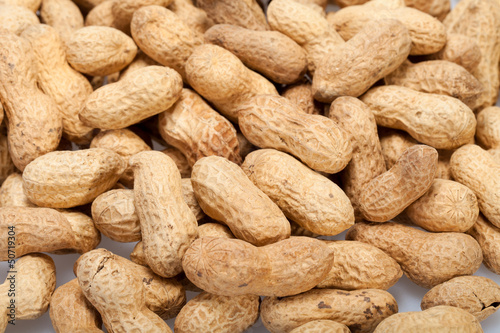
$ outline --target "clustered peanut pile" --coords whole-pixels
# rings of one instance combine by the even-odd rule
[[[6,117],[0,135],[0,260],[15,263],[15,270],[0,287],[0,332],[4,332],[13,315],[8,306],[15,300],[15,320],[36,319],[48,310],[56,333],[107,332],[172,332],[164,320],[175,317],[175,333],[241,333],[260,319],[271,333],[368,332],[482,332],[480,322],[500,308],[500,286],[494,280],[474,275],[482,263],[493,272],[500,275],[500,108],[495,106],[500,86],[500,0],[461,0],[451,11],[450,0],[335,0],[340,9],[326,14],[327,0],[75,0],[0,0],[0,123]],[[429,290],[421,302],[422,311],[399,313],[396,300],[388,291],[404,274],[414,283]],[[76,278],[57,288],[53,258],[40,252],[81,254],[73,268]],[[117,242],[137,242],[129,260],[98,246],[102,234]],[[323,240],[318,236],[335,236],[347,230],[345,241]],[[186,290],[201,292],[187,303]],[[14,283],[17,296],[8,296]]]

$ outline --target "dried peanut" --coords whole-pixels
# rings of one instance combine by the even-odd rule
[[[273,244],[257,247],[238,239],[206,237],[195,240],[183,256],[183,268],[187,278],[197,286],[208,292],[220,295],[232,296],[249,294],[267,296],[285,296],[298,294],[311,289],[323,280],[332,267],[333,259],[333,252],[322,241],[307,237],[293,237]]]
[[[201,208],[198,202],[193,188],[192,183],[190,178],[181,179],[182,193],[183,198],[186,203],[198,221],[204,218],[205,214]]]
[[[199,238],[206,237],[212,237],[231,238],[235,238],[231,231],[228,227],[218,223],[207,223],[200,225],[198,228]]]
[[[337,125],[334,121],[323,116],[305,114],[293,103],[284,97],[271,95],[259,95],[251,99],[238,109],[240,130],[251,143],[261,148],[272,148],[292,154],[312,169],[329,173],[335,173],[345,168],[352,156],[352,150],[349,137],[345,131]]]
[[[372,89],[360,98],[367,104],[373,112],[378,125],[398,129],[404,130],[419,142],[429,145],[438,149],[452,149],[457,148],[471,141],[474,137],[476,122],[474,114],[470,108],[457,99],[449,96],[423,93],[408,88],[397,86],[380,86]]]
[[[57,288],[53,294],[50,303],[50,309],[49,311],[52,324],[56,333],[82,332],[91,333],[100,333],[104,332],[101,330],[102,322],[100,315],[97,311],[85,297],[76,278]]]
[[[260,149],[249,154],[241,167],[251,181],[272,200],[273,200],[288,218],[294,221],[307,230],[320,235],[336,235],[347,229],[354,224],[354,212],[348,197],[334,182],[308,168],[290,155],[271,149]]]
[[[479,322],[473,315],[457,307],[445,306],[437,306],[421,312],[405,312],[396,314],[386,319],[379,324],[373,333],[391,333],[408,332],[423,333],[435,331],[436,332],[459,332],[482,333],[483,331]]]
[[[20,35],[24,29],[31,25],[35,25],[40,23],[40,22],[36,14],[32,11],[24,7],[16,5],[0,4],[0,25],[4,34],[7,31],[17,35]],[[2,35],[2,39],[4,38]]]
[[[42,0],[0,0],[0,4],[3,5],[14,5],[24,7],[29,9],[33,12],[36,13],[36,12],[40,7]]]
[[[446,16],[450,10],[450,0],[405,0],[405,4],[408,6],[429,14],[437,18],[442,21]]]
[[[454,179],[468,187],[476,194],[480,210],[491,223],[500,228],[500,166],[487,151],[475,145],[465,145],[454,152],[450,161],[450,166]]]
[[[137,69],[140,69],[149,66],[156,66],[160,65],[159,63],[152,59],[142,51],[139,51],[136,56],[134,60],[124,69],[120,72],[119,80],[122,80],[126,78],[131,73]]]
[[[336,333],[349,333],[351,332],[348,327],[335,321],[329,320],[316,320],[307,323],[296,328],[290,331],[290,333],[321,333],[325,332]]]
[[[408,30],[400,21],[392,19],[369,21],[358,34],[346,43],[340,46],[332,53],[324,57],[317,67],[312,84],[314,96],[317,100],[324,102],[332,102],[336,97],[345,96],[357,97],[364,93],[376,82],[396,69],[408,56],[410,50],[411,42]]]
[[[230,120],[236,122],[238,121],[238,108],[253,97],[260,94],[271,94],[278,95],[277,91],[273,84],[263,77],[247,68],[237,57],[230,52],[218,46],[209,44],[205,44],[195,49],[186,64],[186,75],[188,83],[202,96],[214,105],[216,109]]]
[[[0,184],[4,183],[5,180],[12,174],[16,172],[16,168],[13,162],[8,149],[8,140],[7,136],[0,131]],[[1,202],[0,205],[1,207]]]
[[[231,333],[242,333],[256,322],[259,316],[259,310],[260,300],[258,296],[254,295],[228,296],[222,296],[213,294],[206,292],[202,292],[189,301],[180,312],[176,318],[174,329],[176,333],[203,333],[208,332]]]
[[[251,181],[240,167],[224,158],[216,156],[201,158],[194,166],[191,179],[195,195],[200,206],[207,215],[227,225],[235,236],[257,246],[274,243],[290,236],[290,226],[285,216],[275,203],[257,187]]]
[[[237,26],[224,24],[211,27],[204,35],[205,41],[222,47],[234,54],[248,67],[262,74],[274,82],[282,84],[291,84],[303,78],[307,68],[307,63],[306,52],[296,43],[292,39],[281,33],[276,31],[255,31]]]
[[[314,99],[312,88],[312,84],[308,83],[304,83],[291,86],[289,86],[282,92],[281,96],[286,98],[293,102],[304,112],[308,114],[323,114],[324,105]]]
[[[324,280],[315,287],[318,288],[331,288],[347,290],[370,289],[380,289],[387,290],[397,282],[403,273],[399,264],[387,254],[378,248],[372,245],[356,241],[325,241],[325,243],[334,253],[334,261],[331,269]]]
[[[499,148],[489,149],[488,152],[499,165],[500,163],[500,146]]]
[[[208,30],[213,23],[208,17],[207,13],[202,9],[194,6],[192,0],[173,0],[173,1],[168,8],[178,16],[182,20],[192,29],[196,32],[202,34],[207,30]]]
[[[53,28],[47,25],[33,25],[23,31],[22,37],[28,39],[35,54],[36,64],[38,69],[37,74],[37,81],[43,92],[53,99],[56,104],[57,109],[62,116],[63,134],[66,138],[78,144],[89,144],[92,134],[92,128],[85,126],[79,118],[78,113],[83,106],[87,97],[93,92],[92,87],[85,77],[70,67],[66,60],[66,55],[63,44],[57,31]],[[57,15],[61,15],[58,11]]]
[[[66,43],[67,59],[71,66],[80,72],[93,76],[103,76],[117,72],[126,67],[134,58],[137,52],[137,47],[132,39],[119,30],[110,27],[98,26],[88,26],[79,29],[72,33],[70,39]]]
[[[386,85],[396,85],[406,87],[418,91],[427,93],[447,95],[458,99],[474,110],[477,101],[483,92],[482,84],[471,74],[462,67],[454,63],[442,60],[435,60],[421,62],[416,64],[406,61],[396,70],[384,78]]]
[[[238,141],[236,135],[236,131],[231,123],[214,110],[197,94],[191,90],[187,89],[183,89],[180,97],[174,105],[159,115],[159,130],[162,137],[167,143],[179,149],[186,157],[191,166],[201,158],[214,155],[224,157],[237,164],[241,164],[241,159],[239,152]]]
[[[380,322],[398,311],[398,305],[392,295],[385,291],[374,289],[364,289],[353,291],[346,291],[338,289],[314,289],[299,295],[288,297],[265,297],[261,305],[261,317],[265,327],[272,333],[289,332],[302,325],[312,321],[325,319],[332,320],[345,325],[354,333],[370,333]]]
[[[55,31],[59,34],[61,41],[65,43],[70,40],[71,34],[77,30],[84,27],[84,19],[82,14],[76,4],[70,0],[43,0],[42,6],[40,10],[40,14],[42,22],[53,27]]]
[[[94,224],[93,219],[81,212],[68,210],[59,209],[58,211],[65,217],[68,222],[75,237],[76,244],[75,249],[64,249],[53,251],[54,254],[62,254],[78,252],[79,253],[85,253],[94,249],[98,246],[101,240],[101,234]]]
[[[465,35],[453,33],[447,33],[447,44],[438,52],[429,56],[430,59],[445,60],[455,63],[463,67],[471,73],[474,73],[481,60],[481,51],[478,45],[474,39]]]
[[[196,5],[207,13],[209,19],[213,21],[216,24],[229,24],[241,26],[248,29],[257,30],[268,30],[268,27],[265,16],[257,1],[253,0],[196,0]]]
[[[182,88],[182,80],[179,74],[171,68],[160,66],[149,66],[132,72],[127,78],[114,83],[104,86],[93,92],[87,99],[84,106],[79,114],[80,119],[86,124],[96,128],[107,129],[122,129],[161,112],[172,106],[180,96]]]
[[[388,254],[398,262],[408,278],[418,285],[427,288],[431,288],[454,277],[473,274],[479,267],[483,259],[482,251],[478,243],[471,236],[460,233],[429,233],[410,227],[390,222],[381,224],[356,223],[347,233],[346,239],[361,241],[376,246]]]
[[[140,223],[145,256],[149,267],[160,276],[171,277],[182,272],[181,259],[187,249],[197,236],[197,220],[182,197],[181,176],[173,160],[161,152],[142,152],[133,156],[129,161],[134,171],[134,188],[135,206]]]
[[[166,149],[162,151],[165,155],[169,156],[175,163],[180,173],[182,178],[190,178],[191,176],[192,169],[185,156],[185,155],[176,148],[171,147]]]
[[[108,149],[94,148],[78,151],[58,151],[47,154],[38,158],[27,166],[23,174],[24,190],[29,200],[39,206],[58,208],[69,208],[92,202],[97,196],[113,187],[125,169],[126,163],[118,154]]]
[[[467,311],[476,317],[481,322],[500,308],[500,286],[490,279],[479,276],[460,276],[436,286],[427,292],[423,298],[421,304],[422,310],[441,305],[454,306]]]
[[[32,203],[31,203],[25,194],[23,188],[23,180],[21,174],[17,173],[14,173],[9,176],[5,180],[0,188],[0,207],[37,207]]]
[[[37,86],[35,77],[36,71],[35,55],[28,41],[11,33],[3,31],[0,34],[0,99],[8,119],[8,135],[9,151],[12,159],[17,168],[23,171],[26,166],[36,158],[56,149],[60,140],[62,129],[62,119],[53,100],[44,94]]]
[[[143,7],[155,5],[161,7],[165,7],[171,4],[174,0],[123,0],[119,1],[114,1],[111,10],[114,19],[113,22],[113,26],[129,35],[130,35],[131,31],[131,22],[134,13],[138,10]],[[171,21],[168,23],[172,23]]]
[[[149,267],[146,261],[144,253],[144,249],[142,243],[142,241],[139,241],[134,247],[134,248],[130,255],[130,260],[135,263],[142,266]]]
[[[113,17],[112,8],[115,0],[107,0],[100,3],[96,6],[92,8],[85,18],[85,26],[100,26],[113,27],[114,15]]]
[[[475,224],[468,232],[468,233],[475,238],[482,248],[484,264],[487,268],[497,274],[500,274],[500,229],[491,224],[482,214],[480,214]]]
[[[490,107],[487,107],[477,114],[477,120],[476,137],[478,144],[486,149],[495,148],[500,148],[500,107],[494,106]]]

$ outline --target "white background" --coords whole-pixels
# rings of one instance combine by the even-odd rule
[[[423,296],[428,290],[415,285],[404,276],[397,283],[397,284],[388,290],[396,298],[399,308],[399,312],[416,311],[420,311],[420,303]],[[31,332],[50,333],[54,332],[48,312],[36,320],[16,321],[16,326],[8,325],[6,332]],[[51,255],[55,262],[57,270],[57,286],[64,284],[75,277],[72,271],[73,264],[80,255],[74,254],[72,255]],[[114,253],[122,256],[128,259],[135,243],[117,243],[102,235],[102,243],[98,246],[108,249]],[[500,330],[500,310],[482,322],[483,332],[490,333],[498,333]],[[500,284],[500,276],[493,273],[481,265],[481,268],[477,271],[475,275],[487,277]],[[263,333],[268,331],[259,320],[253,327],[246,331],[248,333]],[[6,262],[0,263],[0,281],[4,280],[8,269]],[[345,232],[333,238],[340,240],[344,239]],[[173,330],[174,319],[172,319],[167,322]],[[188,292],[188,299],[193,297],[196,293]],[[459,0],[452,0],[453,6]]]

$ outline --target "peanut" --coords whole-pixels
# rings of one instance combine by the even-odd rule
[[[355,241],[325,241],[325,243],[334,253],[334,261],[331,269],[324,280],[315,287],[324,289],[324,288],[348,290],[369,289],[380,289],[387,290],[397,282],[403,273],[399,264],[387,254],[373,245]]]
[[[230,120],[234,122],[238,122],[238,108],[253,97],[260,94],[271,94],[278,95],[277,91],[273,84],[263,77],[247,68],[237,57],[230,52],[218,46],[208,44],[204,44],[196,48],[186,63],[186,75],[188,83],[203,97],[213,104],[219,112],[220,112]]]
[[[336,97],[345,96],[357,97],[364,93],[376,82],[396,69],[407,57],[410,51],[411,42],[408,30],[401,22],[393,19],[369,21],[355,37],[336,49],[336,51],[324,57],[318,66],[314,76],[312,85],[315,98],[322,102],[332,102]]]
[[[32,203],[31,203],[25,194],[23,190],[23,180],[21,174],[17,173],[14,173],[9,176],[5,180],[0,188],[0,207],[37,207]]]
[[[180,173],[182,178],[190,178],[191,176],[192,169],[185,156],[185,155],[176,148],[171,147],[161,151],[163,152],[163,153],[171,158],[175,163]]]
[[[272,200],[273,200],[288,218],[296,222],[302,227],[314,233],[322,235],[336,235],[347,229],[354,224],[354,213],[348,197],[337,185],[325,177],[313,171],[289,155],[272,149],[260,149],[249,154],[241,167],[251,181]]]
[[[101,317],[97,311],[85,297],[78,283],[76,278],[57,288],[53,294],[50,303],[50,309],[49,311],[52,324],[56,333],[76,332],[99,333],[104,332],[101,330],[102,322]]]
[[[183,89],[180,97],[174,105],[159,115],[159,130],[162,137],[167,143],[179,149],[186,157],[191,166],[201,158],[214,155],[224,157],[237,164],[241,164],[241,159],[239,152],[238,141],[236,135],[236,131],[231,123],[214,110],[197,94],[191,90],[187,89]]]
[[[114,19],[113,22],[113,26],[129,35],[130,35],[131,31],[131,22],[134,13],[138,10],[143,7],[155,5],[161,7],[165,7],[171,4],[174,0],[139,0],[141,1],[133,0],[122,0],[120,1],[114,1],[111,10]]]
[[[53,100],[44,94],[37,86],[35,77],[36,71],[34,51],[32,50],[28,41],[11,33],[3,31],[0,34],[0,101],[4,108],[8,121],[8,137],[9,151],[12,159],[17,168],[23,171],[26,166],[36,158],[56,149],[60,140],[62,129],[62,119]]]
[[[53,251],[54,254],[62,254],[78,252],[79,253],[84,253],[90,251],[98,246],[101,240],[101,235],[99,231],[95,226],[92,218],[81,212],[68,210],[64,210],[60,209],[59,211],[67,220],[72,230],[76,241],[76,245],[75,249],[64,249]]]
[[[0,24],[2,28],[3,33],[7,32],[7,31],[19,36],[24,29],[31,25],[35,25],[41,23],[35,13],[28,9],[22,6],[14,5],[0,4]],[[2,35],[2,39],[4,38]]]
[[[207,223],[200,225],[198,228],[199,238],[206,237],[212,237],[231,238],[235,238],[234,236],[228,227],[218,223]]]
[[[85,18],[85,26],[98,26],[113,27],[114,15],[113,17],[112,8],[115,0],[105,0],[94,7],[90,11]]]
[[[483,92],[483,88],[481,84],[475,77],[462,67],[454,63],[442,60],[420,62],[416,64],[406,61],[396,70],[383,79],[387,85],[394,85],[403,86],[418,91],[427,93],[447,95],[458,99],[474,110],[477,101]]]
[[[495,148],[500,148],[500,107],[495,106],[491,107],[487,107],[477,114],[477,120],[476,137],[478,144],[486,149]]]
[[[252,295],[230,296],[222,296],[213,294],[206,292],[202,292],[189,301],[183,308],[178,315],[175,321],[174,331],[178,333],[203,333],[207,332],[236,333],[243,332],[255,323],[259,316],[259,310],[260,300],[258,296]]]
[[[353,205],[355,216],[358,221],[362,219],[362,215],[360,211],[360,207],[359,199],[364,188],[372,179],[387,171],[385,165],[381,147],[377,134],[377,129],[375,119],[370,109],[362,102],[355,98],[354,97],[340,97],[333,102],[330,108],[329,117],[337,122],[350,135],[350,139],[353,149],[353,155],[351,160],[341,174],[343,189]]]
[[[216,156],[201,158],[194,166],[191,180],[195,194],[200,206],[207,215],[227,225],[236,237],[258,246],[274,243],[290,236],[290,226],[285,216],[275,203],[257,187],[251,181],[240,167],[224,158]]]
[[[463,67],[472,74],[475,71],[481,61],[481,50],[474,39],[465,35],[454,33],[447,33],[447,44],[438,52],[428,57],[431,59],[446,60],[457,64]]]
[[[185,81],[187,76],[185,67],[187,61],[197,46],[202,44],[202,37],[193,30],[171,11],[161,6],[147,6],[141,8],[134,12],[131,24],[131,32],[134,40],[142,51],[150,57],[161,64],[175,69],[182,77]]]
[[[132,72],[127,78],[114,83],[104,86],[93,92],[87,99],[84,106],[79,114],[80,119],[86,124],[96,128],[107,129],[122,129],[161,112],[173,105],[180,96],[182,88],[182,80],[179,74],[171,68],[160,66],[149,66]]]
[[[352,156],[352,150],[348,134],[332,120],[322,116],[305,114],[293,103],[284,97],[269,95],[260,95],[253,98],[238,109],[240,130],[251,143],[261,148],[271,148],[292,154],[312,169],[329,173],[335,173],[345,168]]]
[[[84,19],[82,14],[76,4],[70,0],[44,0],[40,10],[40,14],[42,22],[54,28],[60,36],[60,40],[64,43],[70,40],[72,33],[79,29],[84,27]]]
[[[463,184],[471,189],[476,194],[480,210],[493,225],[500,227],[500,200],[498,200],[500,193],[500,164],[496,163],[492,156],[486,151],[475,145],[465,145],[454,152],[451,158],[450,163],[451,171],[455,180]]]
[[[493,158],[494,159],[496,163],[500,164],[500,146],[499,148],[489,149],[488,152]]]
[[[120,72],[119,80],[122,80],[126,78],[131,73],[137,69],[140,69],[149,66],[156,66],[160,65],[159,63],[152,59],[147,55],[143,52],[142,51],[138,52],[134,60],[124,69]]]
[[[449,332],[453,331],[464,332],[479,333],[483,331],[479,322],[474,316],[464,310],[456,307],[446,306],[437,306],[421,312],[406,312],[396,314],[386,319],[379,324],[373,333],[386,333],[409,332],[421,333],[433,331]]]
[[[7,136],[0,131],[0,184],[4,183],[10,175],[16,172],[16,168],[9,153],[8,146],[8,140]],[[1,207],[1,202],[0,205]]]
[[[192,29],[196,32],[202,34],[207,30],[208,30],[213,23],[208,17],[207,13],[204,10],[193,5],[193,0],[173,0],[173,1],[168,8],[178,16],[182,20]]]
[[[215,25],[204,34],[205,42],[221,46],[235,55],[248,67],[260,73],[276,83],[285,84],[291,84],[303,78],[307,68],[307,63],[306,52],[296,43],[292,39],[281,33],[276,31],[256,31],[232,25]]]
[[[497,274],[500,274],[500,229],[491,224],[482,214],[480,214],[475,224],[467,233],[473,236],[480,245],[483,253],[483,263],[487,268]]]
[[[71,66],[79,72],[93,76],[103,76],[114,73],[122,69],[132,62],[137,52],[137,47],[132,39],[120,31],[111,27],[95,26],[88,26],[79,29],[72,33],[70,38],[66,43],[67,60]]]
[[[320,13],[310,6],[296,1],[280,0],[275,0],[270,3],[267,11],[269,24],[273,30],[278,31],[292,39],[304,49],[307,54],[308,68],[309,72],[313,74],[325,56],[333,52],[337,52],[337,48],[345,42],[335,30],[328,23],[323,13]]]
[[[452,149],[457,148],[469,142],[473,139],[476,126],[476,121],[472,110],[459,100],[449,96],[423,93],[408,88],[396,86],[382,86],[371,89],[360,99],[372,109],[378,125],[403,130],[407,132],[418,141],[438,149]]]
[[[473,274],[479,267],[483,259],[482,251],[478,243],[471,236],[460,233],[430,233],[418,230],[411,227],[390,222],[381,224],[357,223],[347,232],[346,239],[361,241],[375,246],[387,253],[400,264],[406,276],[416,284],[425,288],[431,288],[454,277]]]
[[[92,92],[92,88],[89,82],[83,75],[72,69],[66,61],[66,55],[63,43],[57,31],[53,28],[47,25],[33,25],[23,31],[22,37],[28,39],[35,54],[36,64],[38,68],[37,75],[37,81],[43,92],[54,100],[58,111],[62,116],[63,132],[63,136],[72,141],[79,144],[89,144],[92,134],[92,128],[85,126],[78,117],[78,113],[85,103],[85,101]],[[58,11],[57,16],[61,15]]]
[[[8,324],[8,320],[11,320],[10,313],[8,307],[11,303],[11,297],[7,296],[11,292],[11,283],[15,283],[15,320],[37,319],[47,311],[51,297],[56,285],[56,274],[54,262],[48,255],[37,253],[24,256],[15,263],[15,272],[9,272],[9,277],[14,277],[12,280],[6,279],[4,283],[0,285],[0,293],[2,297],[0,300],[2,307],[2,313],[0,317],[0,331],[4,332]]]
[[[126,163],[118,154],[108,149],[94,148],[78,151],[58,151],[47,154],[38,158],[27,166],[23,174],[24,190],[29,200],[39,206],[58,208],[68,208],[90,203],[99,195],[114,186],[125,169]]]
[[[450,0],[405,0],[406,6],[414,8],[431,15],[437,18],[442,21],[450,11]]]
[[[268,27],[265,16],[257,1],[253,0],[197,0],[196,5],[207,13],[209,19],[216,24],[229,24],[241,26],[248,29],[257,30],[268,30]]]
[[[304,83],[291,86],[289,86],[282,92],[281,96],[286,98],[293,102],[304,112],[308,114],[323,114],[324,105],[321,103],[314,100],[312,89],[312,84],[308,83]]]
[[[312,321],[325,319],[332,320],[345,325],[354,333],[371,333],[380,322],[398,311],[398,306],[393,296],[386,291],[374,289],[364,289],[353,291],[347,291],[336,289],[314,289],[299,295],[284,298],[272,297],[265,297],[261,305],[261,317],[264,324],[271,333],[288,332],[302,325]]]
[[[42,1],[40,0],[1,0],[0,3],[2,5],[12,5],[21,6],[29,9],[33,12],[36,13],[36,12],[39,8]]]
[[[294,237],[261,247],[256,247],[244,241],[237,239],[206,237],[197,239],[189,248],[183,258],[183,269],[188,279],[203,290],[219,295],[230,296],[244,295],[279,296],[295,295],[311,289],[323,280],[332,267],[333,259],[333,252],[322,241],[307,237]]]
[[[292,333],[319,333],[323,332],[340,333],[349,333],[351,332],[348,327],[335,321],[329,320],[316,320],[307,323],[296,328],[289,332]]]
[[[148,265],[153,271],[161,276],[170,277],[177,275],[182,271],[181,259],[187,249],[197,236],[197,220],[183,199],[182,194],[181,176],[173,160],[161,152],[142,152],[133,156],[129,161],[134,171],[134,194],[136,211],[140,222],[144,251]]]
[[[476,317],[478,321],[484,320],[500,308],[500,286],[490,279],[479,276],[460,276],[436,286],[426,293],[423,298],[421,304],[422,311],[437,306],[444,305],[457,307],[467,311]]]

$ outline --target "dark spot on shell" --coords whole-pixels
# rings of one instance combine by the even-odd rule
[[[370,302],[371,301],[370,297],[366,297],[365,295],[364,300],[366,302]]]
[[[334,196],[331,192],[329,195],[330,198],[333,198]]]
[[[340,295],[343,295],[348,296],[352,294],[348,292],[339,291],[335,292]]]
[[[349,328],[351,332],[355,332],[360,331],[362,327],[361,324],[354,324],[352,325],[348,325],[348,329]]]
[[[326,304],[322,301],[319,303],[318,304],[318,308],[321,309],[331,309],[331,306]]]
[[[198,277],[202,277],[202,273],[198,271],[197,274]]]
[[[365,317],[368,321],[372,316],[373,318],[373,313],[370,308],[368,308],[363,312],[365,315]]]
[[[372,305],[372,307],[376,310],[378,314],[382,315],[383,313],[380,306]]]
[[[150,285],[153,279],[153,278],[148,279],[144,278],[143,277],[143,282],[148,285]]]
[[[240,287],[244,287],[248,285],[249,284],[245,283],[244,284],[237,286]]]
[[[396,313],[397,311],[394,304],[392,304],[386,303],[387,308],[391,311],[391,312]]]

